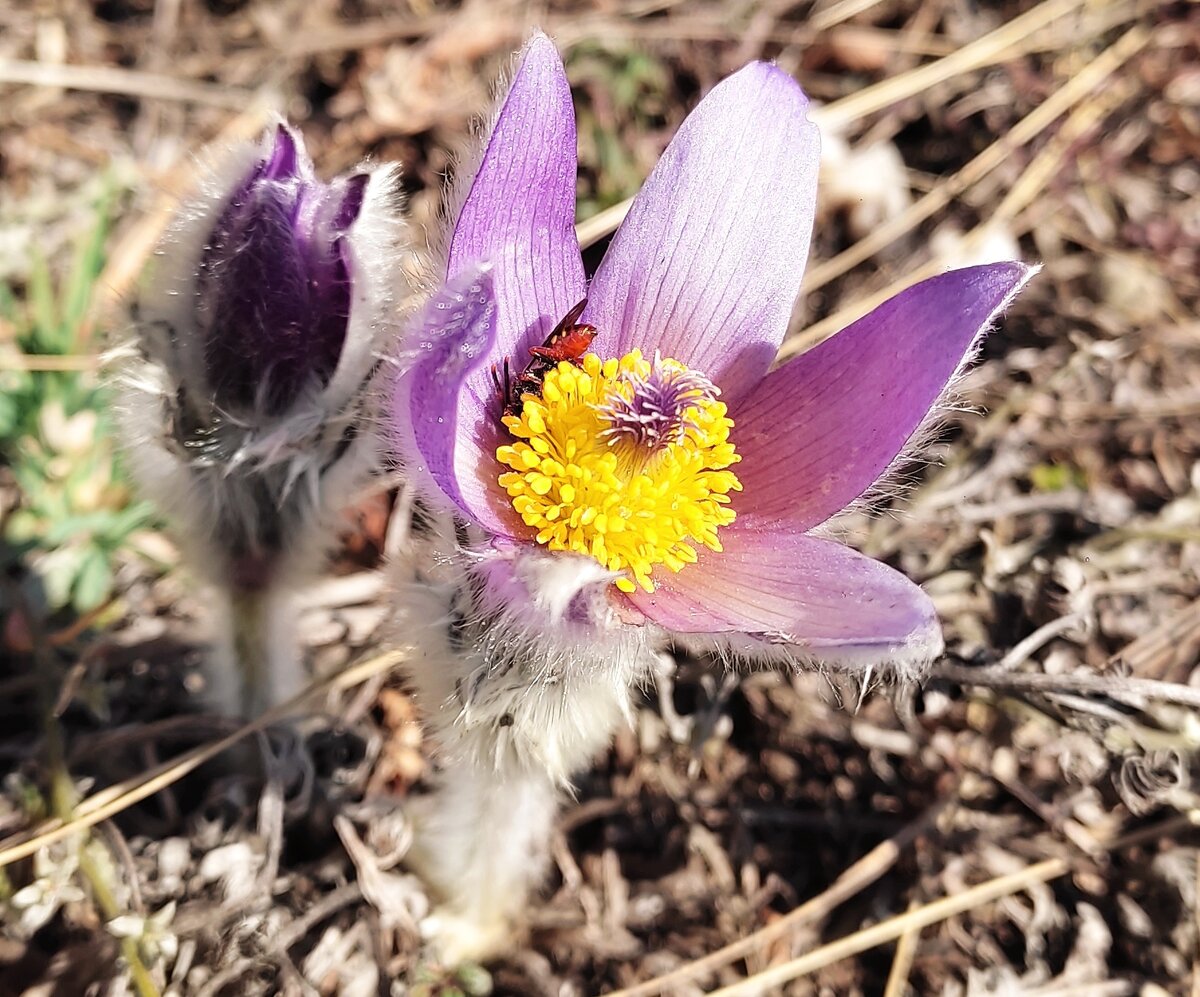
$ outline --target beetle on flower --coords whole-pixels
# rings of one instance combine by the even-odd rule
[[[574,232],[576,143],[571,95],[560,59],[547,37],[530,40],[486,138],[479,166],[458,181],[439,288],[410,328],[392,410],[397,450],[429,516],[407,563],[411,588],[402,614],[412,646],[410,674],[440,737],[442,773],[436,790],[418,809],[414,860],[444,902],[433,927],[452,956],[487,954],[502,945],[544,855],[556,790],[606,742],[658,650],[678,646],[761,667],[815,665],[917,678],[943,647],[930,599],[900,573],[820,534],[820,526],[872,487],[916,433],[978,338],[1034,272],[1018,262],[953,271],[915,285],[813,350],[771,371],[800,287],[814,215],[820,139],[799,85],[777,67],[754,62],[713,88],[682,126],[636,199],[589,285]],[[577,322],[594,330],[589,352],[544,364],[550,332],[586,298]],[[497,387],[496,369],[527,370],[515,402]]]

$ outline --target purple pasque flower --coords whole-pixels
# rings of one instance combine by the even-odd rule
[[[980,335],[1035,271],[1015,261],[949,272],[915,285],[816,348],[770,371],[800,287],[814,215],[820,139],[799,86],[779,68],[754,62],[716,86],[682,125],[644,186],[589,285],[575,236],[576,138],[571,95],[559,56],[545,35],[529,42],[456,216],[447,251],[444,283],[417,320],[412,364],[399,382],[393,413],[409,469],[491,539],[476,556],[509,561],[520,579],[522,559],[555,558],[590,563],[563,619],[648,625],[685,644],[781,663],[814,660],[847,667],[887,666],[911,675],[940,652],[943,640],[931,600],[900,573],[820,534],[820,526],[875,484],[918,430]],[[530,355],[585,296],[580,322],[595,329],[590,355],[547,366]],[[495,384],[507,359],[511,371],[534,370],[535,380],[518,387],[517,413],[504,417],[505,391]]]
[[[280,121],[256,144],[239,145],[213,161],[201,191],[185,203],[157,249],[132,308],[143,364],[129,380],[144,394],[159,395],[166,417],[165,440],[176,456],[194,470],[214,467],[223,479],[233,472],[279,474],[288,487],[315,468],[323,475],[358,434],[381,349],[394,326],[393,314],[406,291],[398,261],[404,249],[396,169],[368,164],[326,182],[318,179],[298,133]],[[259,483],[258,491],[279,492],[278,483]]]
[[[225,711],[252,714],[289,696],[304,681],[291,599],[318,572],[334,528],[334,518],[377,465],[375,379],[382,351],[395,327],[395,314],[404,297],[403,236],[396,169],[367,164],[327,182],[318,179],[297,133],[280,121],[260,141],[232,148],[213,160],[201,189],[182,204],[145,274],[132,308],[137,347],[122,353],[120,425],[134,478],[172,524],[193,570],[220,594],[214,698]]]
[[[350,317],[353,263],[348,236],[362,209],[370,173],[360,172],[321,183],[297,136],[282,122],[275,130],[271,143],[230,196],[206,240],[196,276],[196,316],[208,379],[215,394],[230,407],[244,410],[259,404],[273,415],[285,409],[306,389],[325,387],[336,368],[346,337]]]

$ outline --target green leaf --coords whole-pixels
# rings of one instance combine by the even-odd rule
[[[50,270],[46,260],[40,253],[35,253],[30,272],[27,289],[31,327],[24,347],[28,354],[63,353],[60,341],[60,328],[59,311]]]
[[[35,572],[41,580],[47,604],[54,610],[72,603],[72,595],[86,552],[79,548],[59,548],[35,559]]]
[[[109,221],[112,197],[111,189],[106,189],[96,205],[96,220],[90,232],[78,241],[72,266],[62,293],[63,307],[63,323],[69,338],[68,347],[73,350],[78,344],[78,331],[87,316],[94,290],[104,265],[104,251],[110,228]]]
[[[87,551],[79,567],[73,588],[72,604],[75,610],[81,614],[91,611],[104,603],[111,594],[113,586],[113,572],[106,553],[96,548],[92,548]]]

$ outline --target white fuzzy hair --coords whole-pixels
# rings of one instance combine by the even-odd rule
[[[393,336],[399,309],[412,294],[401,262],[406,243],[396,167],[361,166],[369,175],[360,211],[345,237],[353,271],[350,317],[337,365],[326,385],[311,384],[283,411],[274,415],[266,406],[265,389],[249,412],[223,409],[207,379],[203,337],[195,311],[198,275],[208,239],[221,213],[255,161],[269,154],[276,122],[260,143],[244,143],[224,152],[207,164],[197,193],[183,204],[157,249],[131,305],[134,339],[108,354],[108,366],[116,388],[118,428],[135,482],[167,518],[193,572],[214,590],[216,637],[208,696],[218,710],[252,715],[289,697],[304,686],[305,677],[295,636],[293,595],[319,571],[336,529],[336,516],[378,465],[379,356]],[[249,553],[269,561],[269,576],[250,591],[239,585],[234,566]],[[295,135],[301,162],[304,148]]]
[[[607,595],[613,576],[589,558],[548,553],[526,545],[500,549],[449,514],[427,516],[395,566],[397,640],[409,651],[403,668],[435,738],[437,768],[431,792],[411,804],[416,836],[409,860],[442,901],[428,927],[442,959],[485,958],[502,950],[517,929],[530,892],[541,880],[548,862],[550,837],[560,796],[570,790],[571,776],[588,765],[631,714],[631,693],[650,676],[654,660],[647,630],[623,625],[613,613]]]

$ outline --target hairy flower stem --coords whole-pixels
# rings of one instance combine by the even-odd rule
[[[251,718],[297,694],[306,683],[301,648],[297,633],[295,592],[277,582],[268,582],[264,587],[252,589],[232,587],[221,593],[223,603],[217,618],[218,631],[213,651],[210,699],[216,708],[231,715],[240,713]]]
[[[469,757],[445,759],[432,793],[418,800],[411,814],[416,835],[407,860],[440,902],[432,925],[440,957],[449,964],[486,957],[502,951],[517,927],[531,891],[544,878],[560,789],[544,770],[523,766],[509,758],[492,765]]]
[[[436,742],[436,771],[431,792],[410,805],[415,837],[408,861],[426,881],[438,905],[428,925],[438,956],[448,963],[489,958],[504,951],[517,931],[530,894],[540,884],[549,862],[549,846],[560,797],[569,791],[570,777],[590,763],[629,714],[630,689],[648,673],[649,656],[639,638],[588,627],[571,617],[571,579],[558,573],[548,578],[517,578],[503,554],[474,544],[460,522],[435,525],[396,562],[404,590],[397,628],[408,648],[404,668]]]

